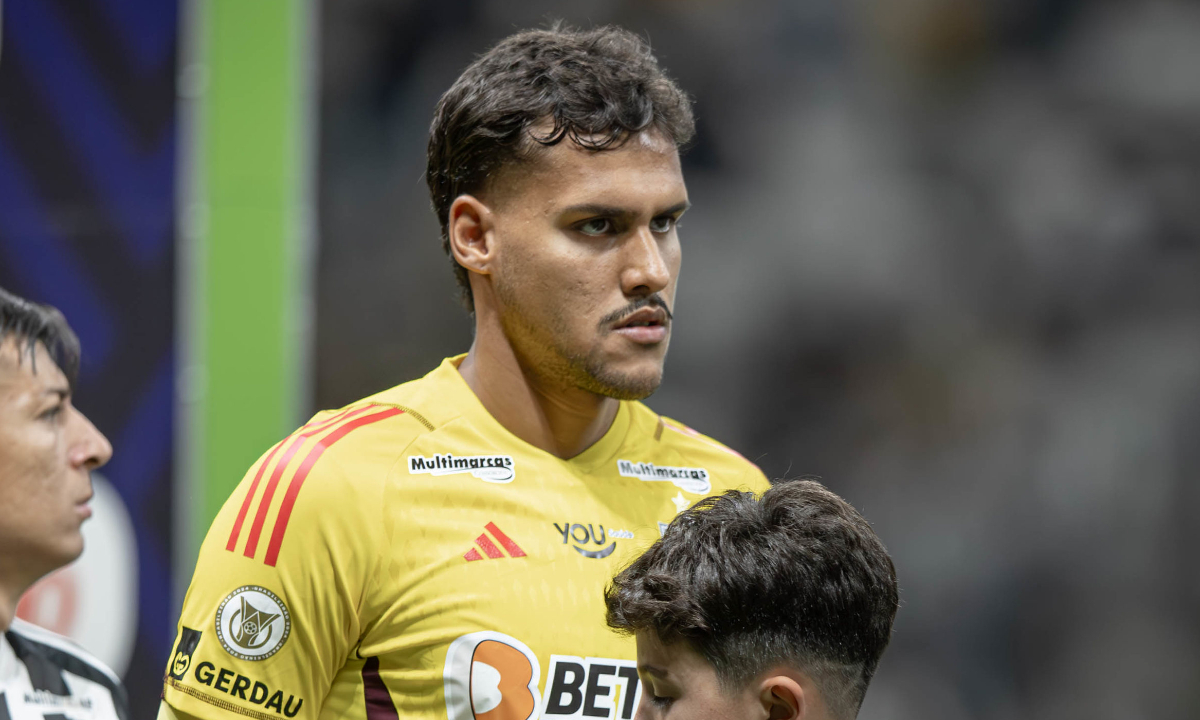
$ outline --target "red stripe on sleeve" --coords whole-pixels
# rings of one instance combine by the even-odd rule
[[[311,422],[300,428],[297,432],[308,436],[326,429],[337,423],[353,413],[359,414],[370,407],[369,405],[357,408],[349,408],[328,419],[319,421]]]
[[[404,413],[399,408],[388,408],[378,412],[360,417],[345,423],[329,434],[319,440],[306,457],[294,474],[283,499],[274,527],[264,562],[269,566],[275,566],[281,545],[296,498],[308,475],[325,450],[357,428],[377,422]]]
[[[489,522],[485,527],[490,531],[507,551],[511,557],[525,557],[526,553],[512,540],[495,525],[494,522]]]
[[[293,440],[281,457],[270,477],[257,510],[244,553],[244,557],[253,558],[256,553],[258,544],[272,500],[283,474],[300,447],[308,438],[325,430],[339,422],[349,420],[370,410],[373,406],[368,405],[355,409],[346,411],[326,421],[318,423],[307,429],[293,435]]]
[[[305,436],[294,436],[294,438],[280,459],[270,477],[258,506],[254,521],[249,534],[243,556],[250,558],[254,557],[269,508],[282,474],[305,440]]]
[[[243,502],[237,516],[227,544],[227,551],[235,551],[237,541],[260,481],[267,467],[277,452],[286,443],[287,437],[275,445],[259,468]],[[300,428],[299,432],[307,431],[318,431],[338,421],[352,410],[348,409],[327,420],[318,422],[311,422]]]
[[[243,524],[261,479],[266,469],[277,452],[286,443],[286,438],[275,445],[260,466],[244,499],[237,516],[227,544],[227,551],[234,551]]]

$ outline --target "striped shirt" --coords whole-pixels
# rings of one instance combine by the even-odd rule
[[[19,619],[15,619],[0,641],[0,720],[129,720],[128,705],[125,692],[118,678],[101,662],[67,639]]]

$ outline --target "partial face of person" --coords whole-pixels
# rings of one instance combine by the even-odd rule
[[[742,692],[730,694],[721,688],[713,666],[684,641],[664,645],[654,632],[640,631],[636,634],[638,670],[643,692],[634,720],[766,720],[772,715],[761,702],[756,688],[748,687]]]
[[[105,463],[111,455],[111,447],[105,437],[72,405],[69,382],[43,346],[38,344],[31,359],[24,342],[9,336],[0,345],[0,555],[21,560],[30,569],[48,571],[74,560],[83,550],[80,526],[92,513],[87,503],[93,497],[89,472]]]
[[[648,132],[631,137],[616,149],[589,151],[569,140],[535,151],[532,160],[505,173],[491,192],[497,253],[492,272],[505,332],[524,364],[548,380],[621,399],[639,399],[650,395],[660,384],[669,341],[681,252],[676,223],[689,204],[676,147],[657,133]]]

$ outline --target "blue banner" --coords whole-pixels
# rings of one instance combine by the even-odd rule
[[[124,674],[134,717],[153,717],[174,629],[171,595],[175,308],[176,60],[179,6],[177,0],[4,0],[0,42],[0,285],[24,297],[59,307],[81,338],[84,359],[75,403],[112,441],[115,456],[97,479],[96,517],[84,527],[89,549],[78,566],[48,579],[21,602],[20,614],[72,635]]]

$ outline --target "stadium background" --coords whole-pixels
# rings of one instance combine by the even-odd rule
[[[195,546],[217,505],[260,451],[318,407],[333,407],[424,372],[471,341],[423,184],[425,133],[435,100],[470,59],[500,37],[555,15],[582,24],[614,22],[648,35],[663,65],[696,97],[700,136],[683,161],[694,206],[680,228],[687,252],[666,382],[649,404],[739,448],[773,477],[815,473],[867,514],[895,557],[904,597],[894,638],[860,716],[866,720],[981,720],[1102,717],[1181,719],[1200,715],[1200,577],[1193,559],[1200,537],[1200,245],[1200,6],[1185,1],[979,0],[693,0],[538,2],[339,0],[324,3],[149,0],[4,0],[0,28],[0,286],[64,309],[86,349],[78,403],[112,439],[117,454],[103,472],[86,558],[30,593],[21,613],[73,634],[123,671],[139,718],[151,716]]]

